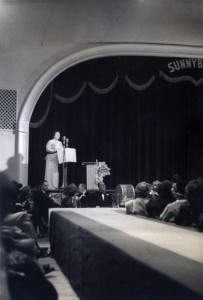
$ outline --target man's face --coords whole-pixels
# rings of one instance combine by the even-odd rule
[[[159,182],[157,181],[153,181],[152,186],[153,191],[158,191]]]
[[[42,187],[41,185],[42,189],[42,190],[47,191],[48,189],[48,183],[47,182],[43,182]]]
[[[84,186],[80,184],[78,187],[78,191],[81,193],[83,193],[85,191]]]
[[[101,192],[105,192],[106,191],[106,187],[104,183],[99,183],[98,187]]]

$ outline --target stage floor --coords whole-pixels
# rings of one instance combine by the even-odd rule
[[[51,219],[51,246],[56,258],[66,274],[72,278],[86,296],[86,299],[105,299],[109,294],[110,299],[132,299],[137,293],[141,298],[152,299],[164,297],[166,299],[179,299],[188,295],[187,299],[199,299],[203,298],[203,287],[202,283],[203,273],[203,234],[195,230],[182,227],[139,216],[127,215],[124,208],[92,208],[72,209],[55,209],[51,210],[53,213]],[[81,275],[81,266],[86,269],[83,273],[92,277],[92,268],[95,270],[93,283],[98,286],[98,293],[93,288],[93,294],[88,290],[92,289],[92,284]],[[120,284],[108,284],[109,281],[104,279],[101,273],[101,268],[105,272],[110,272]],[[71,265],[66,262],[67,257],[75,263],[75,267],[80,275],[80,280],[73,278],[76,274]],[[98,260],[100,257],[103,264],[113,264],[114,266],[102,268]],[[139,280],[139,286],[133,285],[133,277]],[[119,276],[115,275],[115,269],[118,273],[123,272],[123,276]],[[60,247],[65,247],[65,252],[61,255]],[[105,282],[106,291],[102,291],[102,286]],[[159,286],[153,287],[159,283],[163,286]],[[118,288],[119,294],[123,297],[118,298]],[[77,258],[81,264],[76,263]]]

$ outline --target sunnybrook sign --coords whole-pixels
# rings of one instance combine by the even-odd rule
[[[202,69],[203,67],[203,61],[202,59],[192,58],[188,58],[186,59],[182,59],[174,61],[168,63],[169,72],[172,73],[176,71],[182,70],[185,69]]]

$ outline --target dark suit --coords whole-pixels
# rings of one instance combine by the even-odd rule
[[[60,207],[59,205],[54,202],[54,200],[49,197],[45,191],[44,193],[41,189],[35,193],[34,198],[34,208],[36,216],[39,218],[43,217],[47,222],[48,219],[48,210],[49,208]]]
[[[105,207],[112,207],[112,195],[108,193],[105,192],[103,193],[99,191],[95,193],[95,200],[96,206]]]
[[[85,191],[85,192],[79,195],[78,207],[84,208],[87,207],[95,207],[94,199],[92,194],[88,191]]]

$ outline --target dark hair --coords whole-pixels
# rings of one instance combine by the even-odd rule
[[[53,138],[56,132],[59,132],[60,134],[60,130],[56,129],[55,131],[54,129],[51,133],[51,137]]]
[[[165,180],[163,181],[162,181],[158,187],[158,190],[157,190],[160,197],[165,198],[172,197],[173,195],[171,191],[172,185],[172,184],[169,180]]]
[[[101,182],[98,182],[97,186],[100,187],[98,186],[105,185],[106,186],[104,182],[103,181],[99,181]]]
[[[177,181],[181,180],[181,176],[178,174],[174,174],[173,177],[173,181],[175,182],[179,182]]]
[[[31,187],[29,186],[24,186],[21,191],[20,198],[21,202],[23,202],[28,198],[26,197],[30,196],[31,191]]]
[[[203,213],[201,213],[197,221],[197,226],[200,231],[203,231]]]
[[[77,187],[75,183],[72,183],[70,184],[66,187],[64,191],[64,195],[72,197],[73,196],[74,196],[77,191]]]
[[[23,186],[23,184],[21,183],[16,182],[18,181],[13,180],[11,183],[16,191],[20,190]]]
[[[85,190],[87,188],[86,184],[82,183],[80,183],[79,186],[82,186]]]
[[[183,195],[184,197],[185,193],[185,188],[187,184],[187,182],[186,181],[181,179],[182,180],[177,181],[176,186],[176,193],[179,194]]]
[[[198,197],[198,199],[203,197],[203,180],[201,179],[194,179],[190,181],[189,182],[186,187],[186,196],[189,202],[191,202],[194,200],[192,199],[197,199]]]
[[[41,183],[42,186],[44,183],[48,183],[48,181],[47,180],[43,180]]]
[[[135,196],[138,197],[147,198],[149,194],[150,190],[150,185],[148,183],[144,182],[141,182],[137,184],[135,188]]]
[[[186,198],[190,204],[194,213],[197,218],[200,213],[203,213],[203,180],[201,179],[194,179],[190,181],[189,182],[186,187]]]

